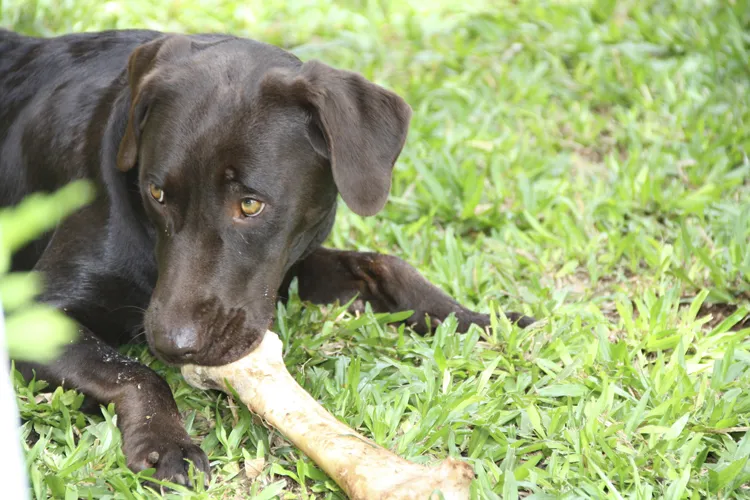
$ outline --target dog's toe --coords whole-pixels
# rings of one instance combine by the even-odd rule
[[[136,472],[151,468],[156,469],[152,478],[167,481],[185,486],[192,486],[188,474],[190,461],[194,466],[196,471],[205,472],[206,482],[210,475],[210,468],[208,459],[204,451],[198,446],[192,443],[163,441],[153,441],[148,445],[142,446],[128,457],[128,466]]]
[[[535,318],[523,315],[519,313],[514,312],[506,313],[506,316],[511,323],[515,323],[521,328],[525,328],[531,325],[536,322]]]

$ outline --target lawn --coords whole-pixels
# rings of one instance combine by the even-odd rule
[[[341,206],[338,222],[327,244],[339,248],[380,251],[399,255],[460,301],[483,311],[520,310],[542,320],[522,331],[499,315],[491,330],[456,334],[450,320],[427,337],[386,325],[390,317],[369,313],[355,319],[340,305],[317,307],[294,299],[279,308],[275,328],[284,341],[287,366],[300,383],[338,417],[386,447],[414,461],[433,462],[447,455],[464,457],[475,469],[474,498],[750,498],[750,159],[750,8],[745,0],[637,0],[615,1],[436,0],[260,1],[1,0],[0,25],[43,36],[82,30],[139,27],[188,32],[225,31],[283,45],[303,59],[318,58],[338,67],[355,70],[404,96],[415,110],[408,142],[395,170],[392,195],[386,209],[376,217],[360,218]],[[175,370],[162,365],[141,347],[129,350],[168,378],[190,432],[210,456],[213,474],[208,490],[177,490],[172,497],[207,498],[344,498],[336,486],[306,457],[226,395],[190,389]],[[79,412],[80,394],[17,384],[33,490],[37,498],[154,498],[125,466],[112,406],[93,417]]]

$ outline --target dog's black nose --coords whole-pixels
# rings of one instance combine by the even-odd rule
[[[180,361],[187,362],[200,350],[199,339],[199,335],[197,327],[189,324],[177,326],[167,327],[159,334],[155,335],[154,340],[154,349],[165,358],[171,361],[180,362]]]

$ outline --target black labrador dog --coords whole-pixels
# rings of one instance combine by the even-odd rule
[[[97,403],[115,403],[128,465],[135,471],[155,467],[157,477],[185,483],[187,460],[208,472],[208,459],[185,431],[168,385],[149,368],[120,354],[115,348],[136,338],[143,330],[151,351],[167,364],[225,365],[255,348],[273,319],[276,300],[282,299],[295,276],[301,300],[319,303],[354,300],[352,310],[361,310],[368,301],[375,311],[415,311],[407,321],[420,333],[454,313],[463,332],[473,323],[487,327],[489,316],[468,310],[422,277],[414,268],[395,256],[331,250],[321,246],[333,226],[338,194],[353,212],[366,217],[383,208],[390,190],[392,169],[405,143],[412,110],[402,98],[352,72],[335,69],[317,61],[304,62],[272,45],[226,35],[180,35],[138,30],[77,34],[52,38],[30,38],[0,30],[0,206],[13,205],[32,192],[50,192],[75,179],[90,178],[97,186],[96,200],[64,221],[56,230],[23,249],[13,260],[12,269],[41,271],[47,287],[41,299],[62,309],[80,324],[80,337],[53,363],[43,366],[20,363],[20,373],[79,390]],[[511,312],[507,317],[525,327],[533,319]]]

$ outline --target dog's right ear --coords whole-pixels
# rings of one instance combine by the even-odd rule
[[[128,79],[131,96],[131,104],[125,134],[120,143],[117,159],[117,168],[125,173],[137,164],[140,135],[148,115],[150,100],[148,84],[149,77],[160,64],[174,61],[192,54],[194,47],[193,43],[188,37],[180,35],[168,35],[143,44],[136,48],[130,56],[128,64]]]

